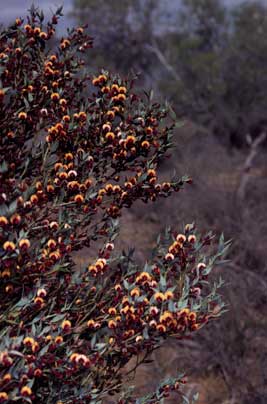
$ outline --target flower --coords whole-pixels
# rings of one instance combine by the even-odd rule
[[[19,247],[20,249],[25,251],[29,249],[31,245],[30,241],[27,239],[21,239],[19,242]]]
[[[137,276],[136,281],[137,283],[141,282],[142,283],[147,281],[151,281],[152,277],[151,276],[148,272],[142,272],[141,274]]]
[[[75,362],[77,358],[79,355],[78,353],[73,353],[72,355],[71,353],[70,360],[71,362]]]
[[[46,32],[42,31],[41,33],[40,31],[39,37],[44,40],[48,39],[48,36]]]
[[[69,123],[71,119],[69,115],[64,115],[62,119],[65,123]]]
[[[88,270],[92,276],[96,276],[97,272],[98,272],[96,266],[94,265],[90,265],[88,268]]]
[[[78,116],[80,120],[81,120],[85,121],[87,117],[86,113],[84,111],[80,111],[82,112],[79,112]]]
[[[151,306],[149,310],[150,315],[154,316],[158,314],[159,310],[156,306]]]
[[[9,278],[11,276],[11,272],[7,269],[5,270],[1,273],[1,277],[5,279],[5,278]]]
[[[105,139],[110,142],[112,142],[115,138],[115,134],[112,132],[107,132],[105,135]]]
[[[77,173],[75,170],[71,170],[67,173],[69,179],[70,178],[76,178],[78,174]]]
[[[101,84],[104,84],[107,80],[107,76],[104,74],[100,74],[102,75],[99,75],[98,79]]]
[[[113,185],[109,183],[107,185],[106,183],[105,190],[107,193],[108,194],[110,194],[113,190]]]
[[[63,107],[65,107],[67,104],[67,100],[63,98],[61,100],[60,98],[59,104]]]
[[[26,120],[27,118],[27,113],[25,112],[21,112],[18,114],[18,118],[21,120]]]
[[[39,181],[37,181],[35,185],[36,190],[38,191],[42,190],[42,183]]]
[[[122,86],[121,85],[118,89],[118,92],[121,94],[126,94],[127,90],[126,87]]]
[[[168,311],[164,311],[162,315],[160,317],[160,322],[162,323],[166,323],[168,324],[172,319],[173,321],[173,315],[172,313]]]
[[[2,102],[4,98],[5,94],[5,93],[1,88],[0,91],[0,102]]]
[[[156,327],[157,331],[159,331],[161,333],[165,333],[167,330],[165,325],[161,324],[157,324]]]
[[[146,150],[149,149],[150,145],[150,143],[146,140],[141,143],[141,147]]]
[[[52,93],[50,97],[52,101],[57,101],[61,98],[60,97],[59,93]]]
[[[114,288],[116,292],[121,292],[122,290],[122,286],[120,284],[116,284]]]
[[[116,321],[112,320],[109,320],[108,323],[108,328],[112,329],[116,328],[117,324]]]
[[[154,299],[159,303],[163,302],[164,300],[165,302],[165,296],[164,294],[160,292],[156,292],[154,295]]]
[[[51,252],[49,255],[49,258],[55,262],[60,259],[61,255],[59,251],[53,251],[55,252]]]
[[[112,307],[108,309],[108,314],[112,315],[116,315],[117,311],[115,307]]]
[[[110,132],[111,130],[111,125],[107,123],[106,123],[102,126],[102,130],[105,132]]]
[[[61,325],[61,328],[65,331],[69,331],[71,328],[71,322],[68,320],[64,320]]]
[[[8,219],[4,216],[0,216],[0,225],[1,227],[5,227],[8,223]]]
[[[54,239],[49,239],[47,243],[47,247],[51,250],[55,250],[56,249],[57,243]]]
[[[8,394],[5,392],[0,392],[0,402],[4,402],[4,401],[8,400]]]
[[[185,308],[181,310],[178,314],[179,317],[187,317],[189,315],[190,311],[188,308]]]
[[[164,191],[166,192],[170,190],[170,183],[168,182],[163,182],[162,185],[163,192]]]
[[[59,226],[59,224],[55,221],[51,221],[49,225],[50,229],[54,230],[58,230]]]
[[[110,92],[110,87],[108,86],[104,86],[103,88],[102,86],[101,92],[105,94],[106,94]]]
[[[188,241],[190,244],[194,244],[196,241],[196,236],[194,235],[189,235],[188,237]]]
[[[34,371],[34,376],[37,377],[41,377],[43,373],[41,369],[40,368],[36,368]]]
[[[63,39],[60,46],[62,50],[64,50],[70,46],[70,41],[67,39]]]
[[[113,94],[117,94],[119,91],[119,86],[117,84],[113,84],[111,88],[111,89],[113,93]]]
[[[114,120],[115,116],[115,112],[110,110],[106,113],[106,117],[110,120]]]
[[[167,253],[165,256],[165,260],[168,261],[173,261],[175,257],[174,256],[172,253]]]
[[[37,296],[42,298],[46,297],[47,293],[45,289],[43,288],[41,288],[37,290]]]
[[[88,366],[90,364],[90,360],[89,359],[86,355],[77,353],[73,353],[70,357],[70,361],[75,364],[78,365]]]
[[[174,298],[174,296],[173,292],[169,290],[170,291],[166,291],[165,294],[165,298],[166,300],[170,300]]]
[[[133,297],[139,297],[140,296],[140,292],[139,288],[135,288],[131,290],[130,295]]]
[[[108,243],[105,245],[105,249],[109,251],[115,250],[114,249],[114,244],[112,243]]]
[[[126,95],[124,94],[118,94],[117,98],[119,102],[120,101],[125,101],[126,99]]]
[[[94,327],[96,323],[93,319],[91,319],[87,321],[87,326],[90,328],[94,328]]]
[[[35,340],[31,337],[25,337],[23,340],[23,344],[30,347],[31,346],[35,344]]]
[[[79,185],[78,181],[71,181],[67,184],[67,188],[72,191],[77,190],[79,189]]]
[[[84,198],[82,194],[78,194],[74,197],[74,201],[78,204],[82,204],[84,202]]]
[[[3,249],[8,252],[10,252],[14,251],[16,247],[14,243],[10,241],[6,241],[3,245]]]
[[[150,178],[158,176],[157,175],[155,170],[153,169],[149,169],[147,172],[147,177]]]
[[[55,343],[58,345],[62,343],[63,341],[63,337],[60,335],[59,335],[55,337]]]
[[[186,240],[186,236],[183,234],[178,234],[176,237],[176,239],[178,242],[183,244]]]
[[[9,356],[8,352],[4,351],[2,352],[0,352],[0,364],[4,366],[11,366],[13,363],[13,359]]]
[[[49,193],[53,193],[55,189],[53,185],[49,184],[48,186],[47,184],[47,192]]]
[[[136,141],[136,140],[135,136],[131,135],[127,136],[127,137],[125,141],[125,146],[128,148],[132,147],[133,145]]]
[[[200,262],[199,264],[198,262],[197,268],[200,272],[201,271],[205,269],[206,268],[206,264],[202,262]]]
[[[10,373],[7,373],[3,376],[2,381],[5,383],[9,383],[11,381],[12,377]]]
[[[32,391],[30,387],[28,386],[23,386],[20,391],[21,395],[25,397],[28,397],[32,395]]]
[[[92,81],[92,83],[94,86],[98,86],[100,83],[99,79],[98,78],[94,78]]]
[[[38,306],[42,307],[44,305],[44,301],[43,298],[39,297],[37,297],[34,299],[34,303]]]
[[[189,320],[192,322],[196,322],[197,316],[195,312],[190,312],[188,316]]]

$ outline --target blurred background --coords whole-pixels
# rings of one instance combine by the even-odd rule
[[[88,55],[88,68],[93,71],[103,68],[126,75],[138,74],[137,86],[142,90],[153,88],[155,99],[169,100],[181,123],[175,134],[173,155],[161,165],[161,176],[166,177],[174,172],[192,175],[194,183],[179,194],[147,206],[137,203],[131,211],[126,211],[122,219],[121,242],[124,248],[136,246],[136,259],[143,261],[147,258],[159,232],[170,224],[178,228],[193,220],[202,231],[212,229],[217,233],[224,232],[226,238],[233,240],[229,263],[220,271],[226,281],[224,295],[229,304],[229,311],[216,323],[211,324],[187,343],[168,342],[164,348],[154,356],[154,363],[143,367],[137,374],[136,381],[140,394],[153,388],[162,377],[172,375],[177,369],[186,368],[190,379],[187,389],[189,395],[196,391],[200,393],[199,404],[267,404],[267,135],[267,1],[208,0],[67,0],[64,5],[64,17],[59,25],[58,36],[62,36],[67,26],[87,23],[91,34],[95,39],[95,47]],[[17,17],[22,17],[32,2],[24,0],[1,0],[1,23],[6,25]],[[41,0],[34,2],[49,15],[59,4],[53,1]],[[87,262],[87,254],[77,262],[81,265]],[[176,398],[168,402],[177,403]]]

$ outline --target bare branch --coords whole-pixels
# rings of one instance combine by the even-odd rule
[[[181,79],[178,74],[174,68],[167,60],[165,56],[160,49],[156,43],[155,41],[152,46],[152,44],[146,44],[145,46],[150,52],[154,53],[160,62],[163,66],[172,76],[176,81],[181,81]]]
[[[266,132],[262,132],[255,140],[251,142],[250,149],[250,151],[247,157],[243,166],[241,179],[240,182],[239,186],[237,190],[237,199],[242,203],[245,197],[246,188],[249,181],[249,177],[250,171],[253,165],[254,160],[258,153],[259,146],[265,141],[266,137]]]

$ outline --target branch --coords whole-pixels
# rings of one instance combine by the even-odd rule
[[[156,43],[155,41],[153,44],[154,45],[148,44],[145,45],[145,46],[150,52],[154,53],[160,62],[163,66],[172,76],[176,81],[181,81],[181,79],[178,74],[175,70],[173,66],[168,62],[165,56],[160,49]]]
[[[266,132],[262,132],[252,143],[251,141],[250,150],[250,151],[247,157],[243,166],[241,179],[240,182],[239,186],[237,190],[237,197],[240,202],[242,202],[245,198],[245,194],[247,185],[249,180],[249,176],[254,160],[258,153],[259,146],[264,142],[267,136]]]

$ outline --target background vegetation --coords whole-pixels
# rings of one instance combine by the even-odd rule
[[[157,203],[155,208],[147,214],[140,205],[127,217],[121,237],[124,245],[139,244],[143,256],[147,255],[148,247],[154,243],[154,231],[163,227],[166,220],[170,223],[183,223],[189,216],[204,229],[210,227],[225,231],[228,238],[232,238],[231,263],[223,272],[229,283],[229,300],[231,308],[225,319],[217,324],[215,333],[208,330],[201,341],[187,344],[194,347],[194,354],[184,346],[168,347],[162,354],[161,364],[170,372],[174,365],[181,362],[181,356],[190,361],[196,384],[201,385],[201,403],[266,403],[267,354],[265,340],[266,331],[267,279],[266,254],[267,230],[266,204],[267,184],[266,136],[267,70],[267,5],[260,1],[244,1],[227,8],[222,0],[182,0],[182,6],[176,9],[172,2],[152,0],[139,2],[131,1],[123,2],[119,1],[98,3],[97,12],[93,1],[75,0],[74,13],[79,21],[88,22],[95,37],[106,38],[104,48],[95,49],[95,57],[89,61],[101,67],[106,54],[109,67],[127,74],[130,69],[140,73],[139,85],[156,88],[156,96],[162,96],[172,101],[173,108],[178,116],[184,119],[184,125],[176,131],[175,141],[176,147],[171,159],[160,168],[163,177],[169,169],[188,172],[194,179],[194,185],[176,201]],[[161,367],[153,367],[143,371],[152,384]],[[143,373],[139,379],[142,386]]]

